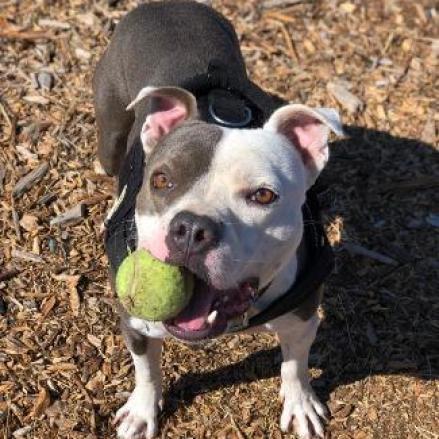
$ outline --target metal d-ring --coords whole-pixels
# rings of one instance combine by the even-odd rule
[[[239,128],[247,126],[251,122],[252,118],[252,112],[250,108],[246,106],[244,107],[245,115],[242,121],[238,122],[233,122],[223,119],[216,114],[214,108],[214,102],[209,103],[208,111],[213,120],[220,125],[227,127],[235,128]]]

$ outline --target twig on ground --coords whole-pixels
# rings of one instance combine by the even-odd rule
[[[397,261],[387,256],[372,250],[367,249],[360,245],[352,243],[347,242],[343,244],[343,248],[352,254],[357,255],[364,256],[376,260],[385,264],[392,265],[398,265]]]
[[[15,258],[24,260],[29,262],[40,263],[44,263],[44,259],[40,256],[34,253],[14,248],[12,251],[12,257]]]
[[[44,177],[44,175],[48,172],[49,168],[49,162],[43,162],[36,168],[25,176],[20,179],[16,184],[12,192],[13,197],[17,197],[20,196],[28,190],[35,184]]]
[[[85,217],[86,211],[86,207],[85,203],[80,203],[63,213],[54,218],[50,222],[50,226],[57,225],[75,222],[80,220]]]
[[[261,7],[266,9],[275,8],[280,8],[284,7],[291,6],[302,3],[307,3],[311,1],[309,0],[264,0],[262,3]]]

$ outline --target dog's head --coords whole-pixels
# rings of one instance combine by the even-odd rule
[[[328,136],[330,129],[340,134],[342,130],[336,111],[326,109],[312,109],[303,105],[287,105],[274,112],[262,129],[230,129],[197,121],[196,99],[182,88],[144,88],[129,108],[145,97],[152,99],[153,111],[144,122],[141,133],[141,139],[147,157],[143,184],[137,198],[135,219],[138,233],[138,246],[147,249],[157,258],[184,267],[196,275],[195,293],[192,300],[185,310],[171,322],[166,322],[168,331],[180,338],[189,340],[200,339],[220,333],[225,329],[228,320],[245,312],[258,290],[269,284],[295,254],[302,237],[303,225],[301,209],[307,189],[312,185],[328,160]]]

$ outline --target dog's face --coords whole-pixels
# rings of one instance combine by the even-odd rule
[[[182,99],[172,100],[168,95],[162,109],[148,117],[142,131],[142,141],[147,155],[143,184],[137,199],[135,217],[138,234],[138,246],[147,249],[157,258],[184,267],[196,276],[194,297],[186,309],[171,322],[166,323],[167,330],[179,338],[190,340],[208,337],[224,331],[228,320],[246,311],[258,290],[269,284],[283,267],[294,255],[301,240],[303,227],[301,209],[305,199],[305,193],[327,161],[327,145],[328,125],[333,124],[335,119],[327,122],[324,115],[302,106],[286,106],[276,112],[262,129],[229,129],[193,120],[190,108]]]

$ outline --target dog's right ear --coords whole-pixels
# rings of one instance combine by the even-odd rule
[[[125,109],[130,110],[140,101],[146,98],[151,99],[152,106],[152,111],[147,117],[142,127],[140,135],[145,153],[149,154],[157,143],[159,139],[186,120],[197,117],[197,105],[196,98],[190,93],[182,88],[174,87],[146,87],[140,90],[136,98]]]

